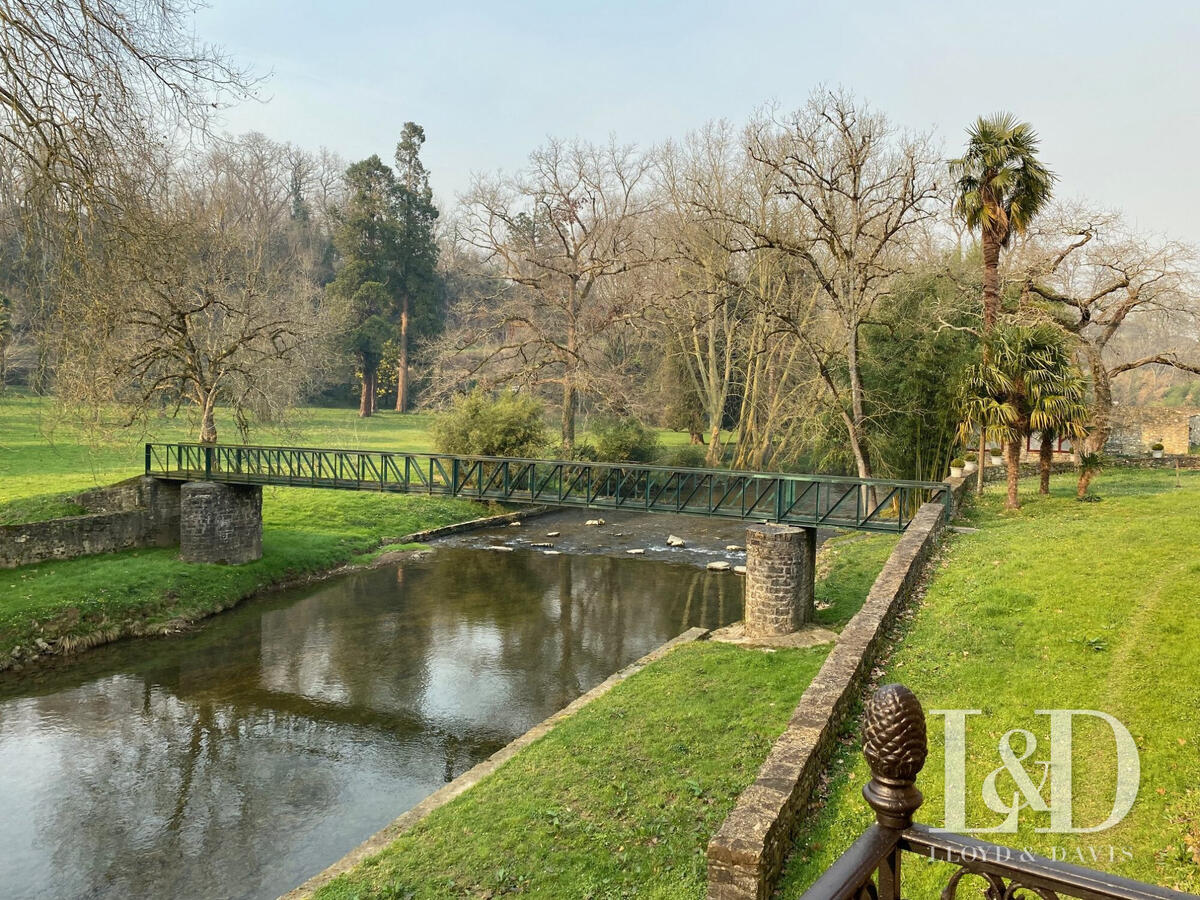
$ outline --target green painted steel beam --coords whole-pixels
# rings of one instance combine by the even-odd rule
[[[515,503],[533,503],[602,510],[630,509],[753,522],[775,522],[806,527],[831,527],[870,531],[904,531],[921,504],[936,499],[951,508],[950,488],[945,483],[803,474],[790,474],[613,463],[318,448],[148,443],[145,447],[146,474],[161,478],[399,493],[413,492]]]

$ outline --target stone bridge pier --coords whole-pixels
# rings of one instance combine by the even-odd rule
[[[184,482],[180,489],[180,558],[186,562],[240,564],[260,559],[262,555],[262,489],[260,485],[227,484],[212,482]]]
[[[790,634],[813,620],[817,538],[816,529],[773,524],[751,525],[747,530],[747,549],[744,620],[746,638],[766,638]]]

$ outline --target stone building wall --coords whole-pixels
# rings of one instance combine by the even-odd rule
[[[1198,441],[1192,437],[1200,438],[1200,410],[1164,407],[1140,407],[1114,409],[1112,433],[1105,448],[1107,453],[1120,456],[1143,456],[1149,454],[1154,443],[1162,442],[1165,455],[1186,455],[1189,451],[1190,445]]]

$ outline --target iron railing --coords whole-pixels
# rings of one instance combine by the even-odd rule
[[[833,527],[873,531],[903,532],[922,503],[936,499],[950,508],[953,499],[945,483],[812,475],[800,475],[557,460],[503,458],[423,453],[148,442],[145,447],[146,473],[160,478],[432,494],[494,501],[684,514],[811,527]]]
[[[802,896],[801,900],[901,900],[902,895],[915,897],[910,887],[905,895],[902,889],[902,860],[905,852],[955,865],[939,894],[940,900],[957,900],[960,887],[988,900],[1022,900],[1033,897],[1052,900],[1065,897],[1092,900],[1184,900],[1198,896],[1163,888],[1007,847],[916,824],[912,820],[923,799],[914,783],[928,753],[924,713],[916,697],[903,685],[883,685],[868,702],[863,750],[873,776],[862,792],[878,819]]]

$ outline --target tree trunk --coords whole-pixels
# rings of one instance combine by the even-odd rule
[[[985,335],[993,330],[999,317],[1000,305],[998,266],[999,268],[1000,242],[997,236],[985,226],[982,230],[983,281],[983,328]]]
[[[1017,437],[1008,441],[1006,447],[1007,493],[1005,509],[1015,510],[1020,508],[1018,493],[1019,489],[1021,438]]]
[[[853,423],[849,430],[851,439],[852,451],[855,459],[858,476],[863,479],[873,477],[864,435],[865,425],[864,392],[858,356],[858,340],[857,327],[848,328],[847,359],[851,398],[851,416]],[[867,486],[864,491],[864,501],[872,509],[876,503],[876,494],[874,486]]]
[[[1077,499],[1082,500],[1087,496],[1088,490],[1095,473],[1092,469],[1085,468],[1081,471],[1077,486]]]
[[[1102,357],[1103,350],[1099,347],[1087,345],[1085,351],[1092,377],[1093,402],[1091,419],[1083,450],[1088,453],[1101,453],[1106,445],[1112,429],[1111,419],[1113,405],[1111,383],[1111,378]]]
[[[561,422],[561,433],[564,457],[568,459],[572,458],[574,452],[577,396],[578,337],[575,315],[577,302],[574,284],[568,297],[566,331],[566,357],[562,383],[563,391]]]
[[[215,423],[215,396],[213,392],[209,392],[204,398],[202,406],[201,427],[199,437],[199,443],[217,443],[217,431]]]
[[[721,464],[722,458],[722,449],[720,435],[720,423],[711,426],[710,432],[710,441],[706,455],[706,464],[710,467],[717,467]]]
[[[978,450],[978,469],[976,473],[976,494],[982,496],[985,484],[985,454],[987,451],[986,432],[981,426]]]
[[[408,343],[409,309],[408,300],[406,296],[403,301],[400,323],[399,356],[397,371],[397,391],[395,411],[403,413],[408,412]]]
[[[361,380],[361,385],[359,417],[370,417],[373,413],[373,405],[374,393],[372,381],[372,370],[368,367],[364,365]]]
[[[1048,495],[1053,455],[1053,435],[1049,432],[1043,431],[1040,438],[1039,455],[1039,471],[1040,479],[1039,492],[1043,495]]]
[[[575,439],[575,426],[577,399],[577,393],[571,373],[564,374],[561,426],[561,433],[564,458],[571,459],[573,454]]]

